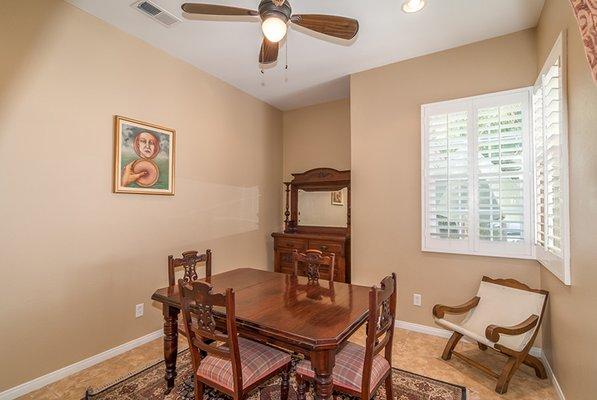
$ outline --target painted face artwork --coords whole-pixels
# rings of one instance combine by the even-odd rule
[[[135,139],[135,145],[134,143],[135,152],[141,157],[147,159],[153,159],[159,153],[160,149],[159,142],[157,138],[152,134],[148,132],[140,132]]]

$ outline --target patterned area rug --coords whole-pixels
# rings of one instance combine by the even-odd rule
[[[149,400],[153,399],[176,400],[194,400],[193,380],[190,353],[186,350],[179,354],[177,366],[178,373],[174,388],[170,394],[165,395],[165,384],[164,380],[165,364],[161,361],[138,372],[124,377],[109,385],[94,389],[87,389],[85,400]],[[396,400],[466,400],[466,388],[393,368],[393,378]],[[249,396],[247,400],[280,400],[280,378],[278,377],[267,382]],[[229,397],[215,390],[206,387],[204,400],[229,400]],[[292,375],[289,396],[289,400],[296,400],[296,383]],[[374,397],[379,400],[387,400],[383,386]],[[336,400],[354,400],[352,397],[340,394],[336,394]],[[307,395],[308,400],[313,399],[312,392]]]

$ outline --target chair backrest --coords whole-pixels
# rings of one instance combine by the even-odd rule
[[[367,325],[367,336],[365,348],[365,358],[363,372],[362,388],[361,399],[368,399],[370,392],[370,381],[372,370],[373,358],[385,348],[385,352],[384,356],[391,366],[392,350],[392,346],[396,313],[397,285],[396,273],[392,273],[392,275],[384,278],[381,282],[380,287],[372,287],[369,294],[369,315]]]
[[[296,250],[293,251],[294,275],[298,275],[298,267],[299,263],[303,263],[305,266],[305,274],[309,281],[317,281],[320,276],[320,266],[327,266],[329,269],[329,280],[334,281],[335,253],[324,253],[318,250],[310,249],[304,253],[300,253]]]
[[[183,319],[185,324],[194,370],[195,372],[201,363],[201,351],[205,351],[208,355],[212,355],[230,361],[232,365],[235,393],[239,393],[242,389],[242,373],[235,316],[235,295],[233,289],[229,288],[225,293],[212,293],[212,286],[208,283],[197,281],[186,282],[180,278],[178,282]],[[221,307],[225,310],[226,324],[225,329],[218,328],[214,315],[214,307]]]
[[[480,299],[478,305],[471,311],[463,322],[463,324],[479,332],[485,332],[486,327],[491,324],[507,327],[521,323],[532,315],[536,315],[540,318],[536,326],[531,330],[521,335],[501,335],[498,343],[508,348],[518,351],[534,340],[539,328],[548,296],[548,292],[544,290],[534,289],[514,279],[494,279],[484,276],[481,282],[477,295]]]
[[[169,286],[174,286],[176,282],[175,275],[175,269],[181,266],[184,267],[184,274],[183,278],[184,282],[189,282],[197,280],[198,276],[196,266],[199,263],[205,263],[206,271],[205,277],[210,279],[212,270],[211,272],[212,253],[210,249],[207,249],[205,254],[198,254],[198,251],[187,251],[182,253],[182,258],[174,258],[171,254],[168,258],[168,270]]]

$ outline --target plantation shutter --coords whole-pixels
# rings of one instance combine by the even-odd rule
[[[534,128],[533,137],[535,180],[535,248],[538,260],[548,268],[566,284],[570,284],[569,257],[568,198],[568,176],[567,131],[565,113],[565,94],[563,66],[563,36],[561,35],[548,58],[533,90],[533,112]]]
[[[426,105],[422,107],[423,151],[423,178],[422,182],[423,214],[423,250],[456,253],[528,258],[532,257],[531,190],[532,178],[530,156],[530,89],[522,89],[513,91]]]
[[[523,131],[522,103],[516,103],[505,105],[478,109],[478,147],[479,223],[479,237],[481,241],[518,242],[524,240],[524,210]]]
[[[425,217],[426,235],[428,242],[437,244],[442,243],[442,248],[458,250],[468,248],[469,232],[469,179],[468,148],[469,112],[465,104],[453,107],[430,109],[425,121],[428,134],[426,142],[426,165],[424,169],[426,173],[426,213]]]
[[[530,142],[530,90],[485,97],[474,101],[473,106],[476,112],[476,152],[475,156],[476,166],[476,219],[477,238],[474,250],[481,253],[525,258],[532,257],[531,194],[532,170]]]

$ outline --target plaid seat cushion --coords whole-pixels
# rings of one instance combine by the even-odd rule
[[[243,388],[247,387],[284,365],[290,363],[291,359],[290,355],[274,348],[246,339],[239,337],[238,339],[243,382]],[[231,361],[209,355],[202,359],[197,371],[197,375],[234,391],[233,374]]]
[[[347,389],[359,392],[361,389],[365,356],[365,348],[349,341],[346,346],[336,355],[335,364],[333,371],[333,384],[338,387]],[[374,357],[373,361],[370,384],[371,390],[376,387],[385,374],[390,368],[388,361],[379,354]],[[314,378],[314,372],[311,367],[311,363],[307,360],[303,360],[296,366],[296,372],[301,375]]]

